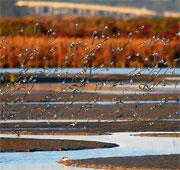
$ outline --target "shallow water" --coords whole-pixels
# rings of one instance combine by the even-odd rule
[[[99,136],[95,135],[91,136],[71,135],[21,135],[20,138],[28,138],[51,139],[63,139],[78,140],[97,141],[104,142],[115,143],[120,146],[115,148],[82,150],[72,151],[63,151],[31,152],[1,153],[0,154],[0,170],[62,170],[83,170],[84,168],[65,167],[62,165],[57,163],[64,155],[71,159],[79,159],[101,157],[126,156],[148,155],[171,154],[180,154],[180,139],[173,137],[147,137],[131,136],[130,137],[131,133],[124,132],[122,133],[114,133],[111,135],[103,135]],[[0,73],[13,73],[17,74],[22,71],[28,74],[32,74],[39,73],[50,75],[55,74],[66,74],[64,73],[73,74],[117,74],[150,74],[154,75],[159,74],[171,75],[175,75],[175,77],[166,78],[164,79],[171,80],[180,80],[176,75],[180,75],[180,69],[149,69],[121,68],[123,69],[115,68],[107,69],[103,68],[93,69],[88,69],[84,70],[81,68],[78,69],[74,68],[69,69],[29,69],[26,71],[22,69],[0,69]],[[153,93],[163,93],[172,92],[177,93],[180,89],[180,85],[171,83],[165,86],[161,85],[155,86],[152,91],[147,91],[140,89],[138,84],[129,85],[129,84],[118,85],[114,88],[110,89],[109,85],[105,85],[102,90],[95,90],[83,89],[87,92],[118,94],[131,93],[146,93],[144,92]],[[25,102],[22,104],[64,104],[64,102]],[[173,100],[173,101],[164,102],[160,101],[142,101],[138,102],[139,103],[153,103],[151,104],[160,103],[168,103],[179,104],[178,102]],[[95,103],[97,104],[106,105],[113,104],[117,104],[117,102],[109,101],[100,101]],[[73,102],[73,104],[94,104],[93,102],[81,102]],[[17,137],[14,135],[8,135],[2,134],[0,137]],[[125,101],[125,103],[137,103],[138,101]],[[94,122],[99,120],[89,120],[89,122]],[[69,122],[73,122],[77,120],[67,120]],[[27,120],[33,122],[38,122],[35,120]],[[57,120],[44,120],[48,122]],[[51,89],[48,83],[48,89],[51,90]],[[7,121],[1,121],[2,124]],[[47,89],[45,84],[43,84],[46,87],[43,89]],[[128,121],[126,120],[118,120],[121,121]],[[54,91],[54,84],[52,88]],[[67,105],[71,103],[66,102]],[[12,103],[13,105],[19,103]],[[83,122],[86,120],[79,120]],[[40,123],[43,120],[39,120]],[[66,122],[63,119],[62,122]],[[132,134],[138,134],[142,132],[137,133]],[[40,86],[42,88],[42,83]],[[17,120],[12,120],[12,122]],[[8,120],[7,123],[10,123]],[[56,89],[60,89],[59,87]]]
[[[139,74],[137,73],[144,74],[171,74],[176,75],[180,74],[180,69],[178,68],[150,68],[152,69],[144,68],[92,68],[85,68],[87,69],[79,68],[51,68],[47,69],[39,68],[33,68],[26,70],[25,70],[21,68],[10,68],[6,69],[0,69],[0,73],[14,73],[25,72],[28,74],[36,73],[55,74],[66,74],[64,73],[72,74],[76,74],[80,73],[87,74],[91,73],[92,74]]]
[[[130,122],[133,120],[101,120],[103,119],[99,120],[92,120],[88,119],[90,120],[85,119],[83,120],[84,119],[79,120],[78,118],[78,120],[74,119],[64,119],[58,120],[60,119],[56,120],[51,119],[47,120],[44,119],[40,120],[42,119],[37,120],[30,119],[26,120],[0,120],[0,123],[43,123],[41,122],[50,123],[57,122],[62,123],[69,122],[67,123],[71,122],[70,123],[74,122],[81,123],[81,122],[84,123],[84,122],[86,123],[90,122],[89,123],[97,122],[101,121],[99,122]],[[173,119],[173,121],[177,121],[175,120],[180,121],[177,119]],[[166,119],[169,120],[171,119]]]
[[[137,83],[131,84],[127,83],[119,84],[107,83],[102,85],[102,87],[97,85],[97,83],[86,83],[86,85],[82,88],[77,88],[83,93],[93,93],[97,95],[102,94],[112,94],[116,95],[131,94],[161,94],[165,93],[165,94],[169,93],[173,94],[180,93],[180,84],[177,80],[176,84],[175,82],[171,82],[164,84],[158,84],[158,85],[142,83]],[[64,83],[66,84],[60,83],[38,83],[30,84],[32,83],[28,83],[26,84],[21,84],[16,91],[17,87],[15,86],[10,87],[12,88],[8,88],[4,87],[4,92],[5,90],[8,94],[11,90],[13,94],[13,95],[20,94],[27,94],[29,89],[31,89],[31,94],[36,94],[40,93],[41,94],[45,92],[52,91],[72,93],[76,88],[74,89],[70,89],[73,87],[74,83]],[[80,83],[75,83],[76,85],[80,85]]]
[[[87,170],[86,168],[82,168],[66,167],[63,165],[56,162],[60,159],[61,154],[59,153],[61,152],[24,152],[20,153],[0,153],[0,169],[3,170]],[[87,169],[90,170],[92,169]]]
[[[14,169],[19,170],[19,169],[28,170],[32,169],[32,165],[34,170],[46,170],[44,169],[55,170],[63,169],[70,170],[76,170],[71,167],[66,168],[61,165],[56,163],[56,161],[59,161],[64,155],[71,159],[79,159],[101,157],[126,156],[150,155],[173,154],[180,154],[180,138],[170,137],[147,137],[131,136],[131,134],[139,134],[143,132],[134,133],[126,132],[122,132],[120,133],[114,133],[111,135],[99,135],[101,136],[96,135],[92,136],[72,135],[66,136],[68,135],[22,135],[21,138],[27,138],[50,139],[63,139],[80,140],[97,141],[115,143],[119,145],[119,147],[103,149],[91,149],[72,151],[45,152],[36,152],[14,153],[0,153],[0,166],[1,170],[10,170]],[[0,137],[11,137],[13,138],[17,136],[11,135],[1,134]],[[157,133],[163,133],[161,132],[155,132]]]
[[[92,120],[88,119],[90,120],[85,119],[83,120],[84,119],[79,120],[78,118],[78,120],[74,119],[61,119],[61,120],[47,119],[49,120],[41,119],[36,120],[30,119],[26,120],[0,120],[0,123],[8,123],[6,124],[11,123],[55,123],[53,122],[62,123],[71,123],[75,122],[80,123],[85,123],[83,122],[87,123],[102,122],[108,123],[109,122],[129,122],[134,121],[129,119],[125,120],[127,119],[119,120],[101,120],[103,119],[99,120]],[[161,119],[161,121],[180,121],[180,119]]]
[[[20,102],[0,102],[0,104],[15,105],[65,105],[63,104],[71,105],[69,104],[77,105],[81,104],[85,105],[83,104],[98,105],[110,105],[127,104],[180,104],[180,102],[176,100],[170,100],[166,101],[160,100],[151,100],[145,101],[147,100],[142,101],[138,100],[139,101],[136,100],[132,101],[94,101],[96,102],[92,101],[66,101],[58,102],[60,101],[54,102],[56,101],[50,102],[52,101],[48,102],[22,102],[24,103]]]

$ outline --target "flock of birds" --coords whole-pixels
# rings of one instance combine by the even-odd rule
[[[93,59],[96,54],[101,48],[105,42],[112,38],[118,38],[122,35],[120,31],[112,35],[108,35],[108,26],[105,26],[101,32],[95,30],[92,34],[91,41],[92,50],[87,46],[89,46],[88,42],[81,40],[76,42],[74,41],[69,44],[69,53],[65,56],[64,67],[52,69],[50,68],[42,68],[40,72],[36,71],[30,74],[29,72],[31,69],[26,67],[27,60],[33,60],[36,54],[39,49],[37,48],[33,50],[34,51],[24,58],[19,72],[16,76],[16,80],[12,82],[7,80],[7,76],[14,73],[0,73],[0,93],[1,99],[8,94],[12,97],[13,101],[1,101],[1,118],[7,107],[9,102],[16,104],[17,103],[21,103],[25,110],[27,106],[23,104],[27,97],[34,93],[33,89],[37,82],[38,77],[43,74],[46,77],[51,77],[64,78],[60,83],[65,86],[59,90],[54,93],[45,95],[41,100],[41,102],[47,102],[46,106],[42,110],[42,115],[46,114],[50,108],[55,107],[57,105],[52,105],[46,101],[64,101],[64,104],[64,107],[67,109],[73,105],[75,96],[78,93],[83,93],[83,90],[87,84],[91,83],[92,79],[96,79],[97,75],[92,73],[98,70],[104,70],[104,74],[110,70],[114,63],[110,63],[108,68],[103,63],[98,67],[87,67],[89,61]],[[156,86],[165,84],[165,79],[158,79],[158,75],[161,70],[157,71],[158,67],[158,64],[156,60],[158,53],[153,51],[154,61],[155,64],[153,68],[142,68],[138,72],[136,68],[129,73],[127,82],[118,79],[113,81],[111,76],[102,81],[100,80],[92,83],[96,84],[94,91],[101,90],[106,86],[117,87],[126,84],[126,83],[132,86],[138,82],[135,82],[135,78],[140,77],[143,73],[144,70],[149,70],[149,75],[153,78],[149,81],[139,82],[138,90],[145,91],[151,93]],[[64,72],[66,64],[68,63],[69,58],[73,57],[76,51],[79,47],[83,47],[85,52],[84,56],[81,57],[84,62],[81,71],[72,75],[67,72]],[[157,36],[153,36],[152,38],[142,42],[138,47],[138,52],[145,45],[150,45],[154,43],[162,42],[164,46],[167,46],[170,41],[170,39],[163,37]],[[112,52],[124,51],[129,44],[133,35],[138,33],[146,27],[143,25],[137,29],[127,35],[128,39],[127,43],[123,46],[112,47]],[[93,105],[100,101],[100,97],[98,95],[93,101],[89,101],[91,104],[83,104],[76,113],[78,114],[83,109],[87,111],[93,107]],[[50,42],[51,46],[49,53],[55,51],[56,31],[52,29],[49,29],[47,34],[51,36],[52,38]],[[71,86],[66,86],[68,77],[71,75],[72,81],[80,77],[79,82],[71,83]],[[9,48],[8,43],[5,38],[1,42],[1,48]],[[63,92],[68,92],[66,91],[70,92],[69,98],[65,100],[61,96]],[[112,99],[120,104],[124,104],[120,97]],[[22,56],[22,51],[30,51],[30,48],[25,48],[18,54]],[[168,68],[163,72],[164,76],[168,70],[173,70],[172,68]],[[76,121],[68,125],[74,127],[77,123]],[[13,116],[9,118],[11,119],[16,118],[15,114],[9,113]],[[20,97],[16,94],[24,92],[24,95]],[[162,57],[161,63],[168,64]],[[35,26],[34,31],[36,31],[36,27],[40,24],[36,22]],[[75,30],[77,30],[79,26],[78,24],[75,24]],[[24,31],[23,27],[19,29],[22,34]],[[137,52],[136,54],[137,58],[141,53]],[[20,132],[14,131],[19,136],[20,136]],[[164,98],[162,100],[168,102],[168,99]],[[56,114],[54,114],[53,119],[56,119]],[[131,56],[127,56],[127,59],[131,59]],[[149,60],[145,56],[144,61]],[[97,45],[95,45],[95,41],[98,41]],[[157,70],[156,74],[152,73]],[[127,86],[124,91],[128,90]],[[46,60],[45,56],[42,60]],[[176,59],[175,63],[176,62],[180,59]],[[176,34],[179,36],[179,33]],[[100,118],[101,116],[97,117]]]

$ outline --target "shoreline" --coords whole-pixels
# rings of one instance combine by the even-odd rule
[[[180,132],[176,133],[145,133],[135,134],[132,136],[146,137],[178,137],[176,138],[180,137]]]
[[[113,143],[109,143],[94,141],[89,141],[75,140],[71,140],[51,139],[36,139],[18,138],[0,138],[0,153],[5,152],[26,152],[45,151],[63,151],[76,150],[91,149],[104,148],[108,148],[117,147],[118,145]]]
[[[114,170],[122,170],[126,169],[131,170],[137,170],[142,169],[140,170],[159,169],[164,169],[168,170],[173,169],[180,169],[180,164],[179,162],[180,158],[180,154],[171,154],[169,155],[156,155],[140,156],[120,157],[99,158],[86,159],[78,160],[72,160],[60,161],[58,162],[66,166],[71,166],[83,168],[105,169]],[[143,165],[142,163],[143,161]]]

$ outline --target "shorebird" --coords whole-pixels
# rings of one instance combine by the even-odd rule
[[[20,137],[20,131],[13,131],[11,132],[15,133],[17,137]]]
[[[65,162],[68,161],[68,157],[64,157],[66,156],[62,157],[61,162]]]
[[[74,127],[77,123],[78,122],[74,122],[72,123],[68,126],[73,126]]]

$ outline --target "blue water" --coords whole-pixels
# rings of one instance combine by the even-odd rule
[[[47,74],[60,74],[58,73],[65,74],[65,73],[72,74],[90,74],[88,73],[95,74],[134,74],[162,74],[175,75],[179,75],[180,73],[180,68],[150,68],[152,69],[146,68],[83,68],[51,68],[47,69],[39,68],[33,68],[25,70],[21,68],[10,68],[6,69],[0,69],[0,73],[16,73],[25,72],[28,74],[40,73]]]
[[[137,101],[133,101],[134,100],[130,101],[66,101],[58,102],[60,101],[55,102],[57,101],[49,102],[22,102],[24,103],[20,102],[0,102],[0,106],[1,104],[12,105],[65,105],[63,104],[72,105],[70,104],[74,105],[78,105],[80,104],[85,105],[83,104],[89,105],[87,104],[92,105],[110,105],[127,104],[180,104],[179,100],[169,100],[165,101],[161,100],[147,100],[149,101],[144,100],[140,101],[141,100]]]
[[[101,136],[96,135],[92,136],[72,135],[67,136],[65,135],[22,135],[21,138],[27,138],[50,139],[65,139],[80,140],[97,141],[115,143],[119,145],[119,147],[103,149],[91,149],[72,151],[67,151],[45,152],[33,152],[11,153],[0,153],[0,169],[3,170],[48,170],[76,170],[71,167],[65,167],[62,165],[57,163],[63,156],[67,156],[70,159],[80,159],[89,158],[104,157],[127,156],[153,155],[170,154],[180,154],[180,138],[168,137],[147,137],[131,136],[132,133],[126,132],[121,133],[114,133],[111,135],[99,135]],[[17,137],[14,135],[1,135],[1,137]],[[75,168],[78,170],[84,170],[79,168]],[[138,133],[133,133],[134,134],[140,134]]]

